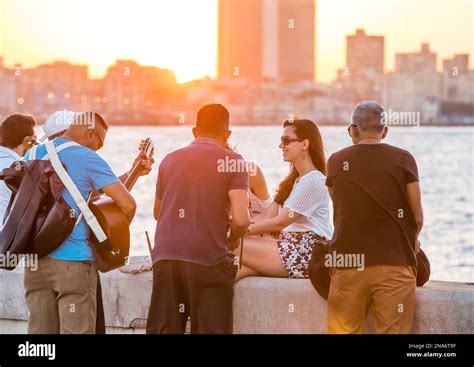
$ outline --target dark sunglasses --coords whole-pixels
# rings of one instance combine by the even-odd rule
[[[351,123],[347,128],[348,133],[351,138],[352,136],[352,132],[351,134],[352,127],[357,127],[357,125]]]
[[[290,138],[286,136],[282,136],[284,137],[281,137],[281,144],[285,146],[287,146],[291,143],[296,141],[300,142],[304,140],[305,139],[295,138]]]

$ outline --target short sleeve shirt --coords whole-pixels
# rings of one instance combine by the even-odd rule
[[[167,155],[162,161],[159,168],[156,187],[156,199],[161,202],[160,212],[155,233],[155,245],[152,256],[153,263],[163,260],[180,260],[207,266],[211,266],[216,264],[229,253],[227,235],[230,225],[230,207],[229,190],[248,190],[248,179],[247,166],[242,156],[221,146],[214,139],[204,138],[198,138],[189,145]]]
[[[357,144],[334,153],[328,160],[328,172],[326,184],[333,189],[334,223],[334,234],[331,244],[331,250],[341,253],[364,254],[366,266],[373,265],[415,265],[415,240],[417,228],[415,219],[408,202],[406,188],[407,184],[418,181],[418,169],[414,158],[408,151],[386,144]]]
[[[108,164],[98,153],[84,146],[73,146],[60,151],[58,154],[60,160],[65,166],[68,173],[72,180],[76,185],[82,196],[86,201],[91,191],[99,190],[113,183],[120,182]],[[89,245],[90,228],[82,217],[65,242],[48,256],[57,259],[75,261],[89,261],[93,260],[92,250]],[[65,200],[79,217],[80,210],[66,189],[63,195]],[[42,159],[46,154],[46,146],[43,144],[37,147],[36,155],[36,159]],[[53,140],[54,145],[57,146],[70,140],[62,137],[58,137]],[[29,159],[29,151],[24,155],[24,161]]]

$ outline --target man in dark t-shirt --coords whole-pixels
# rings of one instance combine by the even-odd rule
[[[380,104],[370,101],[358,103],[352,114],[352,120],[348,130],[354,144],[333,154],[328,161],[327,185],[333,201],[334,213],[334,234],[330,244],[331,282],[328,303],[328,333],[364,333],[367,312],[371,309],[374,317],[374,325],[376,333],[411,333],[415,309],[416,265],[416,253],[419,249],[418,235],[421,229],[423,220],[417,165],[413,157],[408,151],[382,143],[388,132],[385,122],[385,112]]]
[[[245,234],[249,224],[248,201],[248,175],[245,162],[240,155],[226,148],[229,132],[229,113],[222,105],[213,104],[205,106],[198,112],[196,126],[192,131],[196,139],[189,145],[167,155],[160,164],[156,187],[154,214],[157,221],[155,244],[152,255],[153,267],[153,290],[147,325],[147,333],[185,333],[187,318],[191,316],[191,333],[232,333],[232,312],[233,288],[237,267],[232,250],[238,247],[240,238]]]

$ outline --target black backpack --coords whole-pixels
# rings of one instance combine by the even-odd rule
[[[68,205],[62,196],[65,188],[61,181],[55,172],[49,160],[32,160],[28,161],[15,161],[9,168],[3,169],[0,173],[0,178],[12,192],[10,200],[4,218],[4,225],[0,235],[0,254],[5,256],[29,254],[34,254],[40,258],[49,254],[60,246],[70,235],[75,225],[77,219],[73,209]],[[1,269],[12,270],[15,266],[10,265],[0,264]]]

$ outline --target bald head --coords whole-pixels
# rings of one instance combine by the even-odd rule
[[[95,112],[89,111],[77,114],[73,122],[63,136],[74,141],[95,151],[99,150],[103,146],[106,135],[108,129],[108,125],[105,121],[102,116]]]

